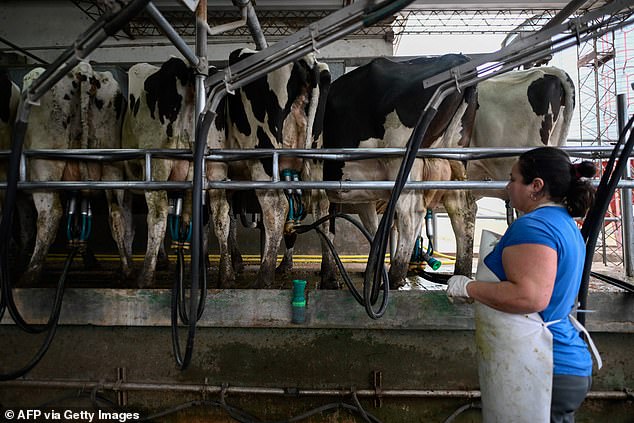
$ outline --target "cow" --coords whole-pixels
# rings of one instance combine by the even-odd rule
[[[565,144],[575,105],[575,90],[574,83],[566,72],[554,67],[540,67],[527,70],[509,72],[478,83],[478,106],[471,146],[492,148],[519,147],[561,146]],[[511,168],[516,159],[508,157],[468,161],[467,172],[469,180],[508,180]],[[475,190],[474,194],[477,198],[489,196],[508,200],[506,190],[482,191]]]
[[[324,148],[384,148],[405,147],[419,117],[437,87],[423,88],[422,81],[428,77],[469,61],[466,56],[451,54],[435,58],[422,58],[400,63],[384,58],[378,58],[344,75],[332,83],[326,105],[324,124]],[[470,275],[474,224],[475,205],[468,191],[457,190],[441,192],[433,190],[423,192],[405,190],[396,204],[394,227],[398,234],[398,241],[389,271],[390,288],[398,288],[404,285],[413,247],[421,228],[425,211],[442,203],[449,215],[457,240],[457,254],[456,273]],[[421,148],[430,148],[468,146],[475,117],[477,95],[474,86],[459,92],[454,92],[443,100],[422,141]],[[402,158],[379,158],[345,162],[326,160],[324,166],[324,179],[330,181],[354,181],[395,180]],[[373,233],[377,230],[376,204],[389,198],[391,192],[382,190],[327,190],[328,199],[334,204],[351,204],[361,209],[360,216],[365,226]],[[466,179],[466,170],[461,162],[426,158],[415,160],[409,176],[410,181]]]
[[[322,140],[322,126],[326,97],[330,82],[330,73],[326,64],[318,62],[312,53],[296,61],[283,66],[237,90],[226,98],[227,147],[242,149],[265,148],[320,148]],[[277,252],[283,236],[289,215],[289,203],[284,193],[273,189],[255,190],[262,212],[264,235],[261,264],[253,286],[258,288],[271,287],[274,281]],[[259,160],[247,160],[230,162],[229,174],[231,179],[269,181],[273,178],[272,159],[268,158]],[[281,156],[279,162],[280,173],[290,169],[298,174],[300,180],[322,180],[323,169],[321,161]],[[317,218],[327,215],[329,204],[324,190],[314,190],[303,193],[303,199],[307,202],[306,209]],[[334,281],[334,262],[329,254],[325,253],[322,262],[322,288],[328,288]],[[247,48],[231,52],[229,61],[230,65],[255,53]],[[233,251],[234,258],[237,253],[234,240],[234,247],[227,247]],[[328,224],[324,223],[322,230],[327,231]],[[225,286],[230,286],[232,281],[228,278]],[[326,250],[326,245],[322,240],[322,250]]]
[[[118,83],[110,72],[94,71],[89,63],[81,62],[59,81],[31,108],[24,143],[25,150],[42,149],[97,148],[121,148],[120,130],[126,104]],[[32,181],[118,181],[124,179],[121,165],[74,160],[55,160],[43,158],[31,158],[27,166],[27,178]],[[26,271],[22,277],[22,284],[32,284],[39,276],[48,250],[55,237],[63,212],[60,194],[56,191],[35,190],[32,195],[37,215],[35,246]],[[131,250],[128,240],[130,235],[125,229],[131,216],[123,206],[123,190],[105,190],[109,211],[109,224],[121,258],[121,271],[125,278],[132,273]],[[44,68],[35,68],[23,77],[23,90],[28,90],[35,80],[44,72]],[[90,194],[85,190],[82,195]]]
[[[193,151],[195,102],[195,71],[179,58],[171,58],[159,67],[145,63],[134,64],[128,71],[129,105],[123,124],[123,144],[124,148],[145,149],[188,149]],[[168,205],[168,193],[163,190],[146,190],[144,194],[148,210],[147,219],[147,244],[143,268],[137,279],[138,287],[147,287],[153,283],[159,255],[167,227]],[[193,177],[193,164],[188,160],[153,158],[150,181],[191,181]],[[217,239],[227,239],[229,232],[229,206],[223,190],[211,190],[210,207]],[[208,135],[208,147],[217,149],[224,145],[224,115],[220,112]],[[227,179],[227,164],[207,162],[206,173],[207,178],[218,180]],[[126,174],[129,179],[144,180],[144,167],[140,161],[126,161]],[[220,278],[232,273],[230,254],[222,248],[228,244],[220,242]],[[187,190],[184,197],[182,211],[182,226],[187,227],[191,221],[191,191]]]

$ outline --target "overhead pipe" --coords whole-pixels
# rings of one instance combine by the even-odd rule
[[[247,24],[256,46],[256,50],[262,50],[268,47],[268,45],[265,38],[258,18],[254,7],[250,0],[233,0],[234,5],[240,7],[243,12],[246,11],[247,17]]]
[[[201,63],[199,58],[184,41],[159,10],[151,1],[146,7],[146,10],[150,17],[163,32],[164,34],[183,55],[193,68],[198,68]]]
[[[241,7],[241,19],[236,21],[230,22],[212,27],[207,24],[206,26],[208,35],[215,35],[230,31],[247,25],[247,19],[248,21],[247,12],[247,7]]]

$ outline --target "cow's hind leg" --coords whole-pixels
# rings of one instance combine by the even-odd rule
[[[33,196],[34,205],[37,212],[37,226],[35,246],[32,256],[26,271],[21,279],[21,284],[26,286],[33,285],[38,279],[41,273],[46,255],[56,236],[58,227],[63,213],[61,201],[58,193],[49,193],[35,192]]]
[[[398,241],[396,250],[393,256],[391,256],[391,263],[389,273],[390,289],[398,289],[406,284],[406,278],[412,253],[417,236],[420,232],[423,218],[422,213],[423,207],[422,194],[418,193],[403,193],[398,201],[395,220],[398,233]]]
[[[168,209],[168,200],[166,191],[146,191],[145,196],[148,210],[147,219],[147,228],[148,236],[144,263],[142,272],[139,276],[137,283],[140,288],[148,287],[153,283],[156,269],[159,251],[163,243],[166,229]]]
[[[264,243],[261,263],[255,285],[259,288],[269,288],[274,285],[277,254],[282,237],[285,222],[288,211],[288,203],[284,195],[274,191],[269,190],[267,191],[255,191],[263,211],[263,220],[265,231]]]
[[[210,200],[209,203],[211,218],[215,235],[218,241],[220,260],[219,265],[218,286],[221,288],[228,288],[232,287],[235,281],[235,275],[232,260],[232,256],[229,249],[231,224],[230,219],[230,208],[224,190],[209,190],[209,196]]]
[[[118,248],[121,266],[120,270],[124,279],[128,279],[132,275],[133,269],[132,265],[131,246],[129,247],[130,242],[127,237],[131,235],[131,221],[132,215],[124,199],[125,195],[122,190],[107,190],[105,192],[109,210],[109,223],[112,235]]]
[[[450,219],[456,240],[456,261],[454,273],[471,277],[472,272],[473,244],[475,221],[476,207],[475,201],[470,191],[448,191],[443,198],[443,203]]]

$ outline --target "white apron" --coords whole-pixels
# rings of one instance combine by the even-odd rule
[[[550,409],[553,371],[552,344],[552,335],[546,326],[555,322],[544,323],[539,313],[515,314],[501,312],[480,303],[475,302],[476,346],[477,350],[479,379],[482,399],[483,422],[488,423],[548,423],[550,419]],[[480,247],[476,280],[483,281],[500,282],[494,273],[482,262],[493,249],[501,236],[483,229]]]
[[[481,392],[483,416],[484,423],[548,423],[550,419],[553,367],[553,351],[552,335],[547,327],[559,321],[544,322],[539,313],[521,314],[514,314],[498,311],[476,301],[475,306],[476,347],[477,351],[479,380]],[[499,282],[499,280],[483,261],[500,239],[500,235],[483,229],[481,240],[476,280],[481,281]],[[569,316],[576,328],[584,331],[601,368],[601,362],[593,343],[586,331],[573,317]]]

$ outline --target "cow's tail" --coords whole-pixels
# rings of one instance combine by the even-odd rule
[[[316,73],[316,77],[314,80],[314,85],[310,95],[310,100],[307,115],[307,121],[305,139],[304,149],[310,149],[313,143],[313,129],[319,103],[320,92],[320,88],[318,83],[319,79],[319,67],[317,62],[312,70]],[[303,180],[312,180],[310,160],[303,160]]]
[[[92,132],[90,126],[91,118],[90,114],[91,110],[91,80],[93,76],[92,68],[90,64],[86,62],[80,62],[77,66],[74,73],[79,90],[79,119],[81,130],[81,135],[79,148],[84,149],[90,148],[90,140]],[[79,163],[81,179],[85,180],[91,179],[87,163],[83,161]]]
[[[570,127],[572,122],[575,106],[575,88],[573,80],[570,77],[564,70],[557,68],[550,68],[553,74],[559,78],[564,91],[564,106],[562,112],[562,119],[559,118],[551,137],[551,145],[557,146],[561,146],[565,145]]]

